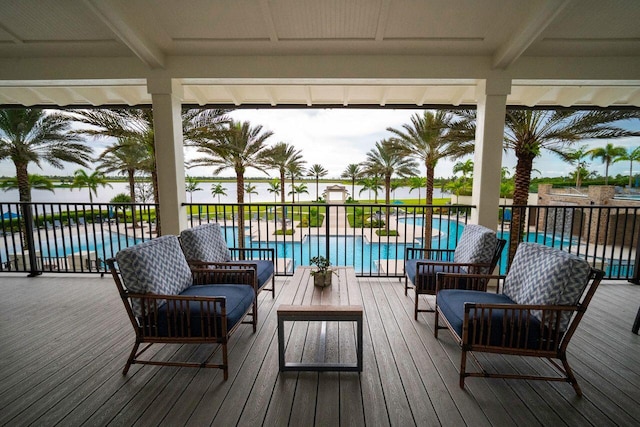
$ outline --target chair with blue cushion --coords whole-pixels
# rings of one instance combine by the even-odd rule
[[[438,275],[434,334],[437,338],[440,321],[444,323],[462,348],[460,371],[460,387],[464,388],[465,377],[484,377],[514,379],[531,379],[569,382],[580,397],[582,392],[568,363],[566,354],[567,346],[586,310],[605,272],[592,269],[586,260],[561,250],[533,243],[520,243],[507,277],[476,274],[454,274],[442,273]],[[558,375],[488,373],[474,356],[476,352],[495,353],[511,355],[547,358],[556,369]],[[473,358],[480,371],[467,372],[466,362],[468,352]],[[497,280],[497,292],[486,292],[491,279]],[[466,286],[472,283],[475,290],[457,289],[458,281],[464,281]]]
[[[180,232],[180,242],[186,258],[191,265],[197,268],[202,267],[201,263],[206,263],[220,269],[229,268],[239,268],[245,266],[249,266],[255,269],[257,273],[257,280],[256,287],[259,293],[263,290],[271,290],[273,299],[275,295],[274,262],[274,250],[270,248],[228,248],[219,223],[206,223]],[[271,281],[271,288],[265,287]]]
[[[436,295],[436,275],[441,272],[452,273],[479,273],[488,274],[492,273],[497,264],[502,250],[506,243],[505,239],[498,239],[495,231],[480,225],[472,224],[466,224],[455,249],[426,249],[409,247],[405,249],[405,296],[412,286],[415,292],[414,311],[415,320],[418,320],[418,312],[433,312],[433,309],[419,309],[419,295]]]
[[[136,340],[122,374],[127,374],[131,364],[144,364],[195,367],[210,367],[223,369],[225,381],[228,377],[228,362],[227,345],[230,337],[242,323],[251,324],[255,333],[257,323],[255,296],[256,273],[254,268],[228,269],[207,268],[195,269],[190,267],[181,249],[177,236],[162,236],[119,251],[114,258],[107,262],[136,334]],[[222,348],[222,363],[210,363],[217,347],[203,363],[192,363],[146,359],[139,358],[154,343],[203,344],[219,344]],[[138,350],[141,344],[147,344],[142,350]]]

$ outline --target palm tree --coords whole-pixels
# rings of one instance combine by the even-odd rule
[[[36,189],[37,190],[44,190],[48,191],[55,192],[54,187],[53,181],[48,178],[41,175],[29,174],[28,177],[28,182],[30,190]],[[19,189],[19,186],[17,177],[10,177],[12,178],[7,178],[0,182],[0,189],[6,191],[15,190]]]
[[[71,116],[55,112],[46,112],[42,109],[28,108],[0,109],[0,160],[9,159],[14,163],[20,202],[31,202],[28,166],[32,163],[40,167],[42,163],[46,163],[61,170],[66,162],[75,163],[86,167],[91,159],[92,149],[88,146],[80,142],[79,136],[70,132]]]
[[[602,163],[605,164],[605,185],[608,185],[608,173],[610,164],[614,162],[618,158],[626,155],[627,153],[625,148],[621,146],[615,146],[611,143],[609,143],[604,147],[600,147],[589,150],[588,153],[591,159],[599,158],[602,159]]]
[[[426,179],[427,178],[414,176],[415,177],[410,177],[408,182],[409,186],[409,193],[416,189],[418,190],[419,201],[418,204],[421,204],[421,189],[425,187],[426,183]]]
[[[341,175],[342,178],[346,178],[351,180],[352,186],[352,190],[351,195],[355,200],[355,186],[356,180],[360,179],[362,175],[362,172],[359,164],[349,164],[345,170]]]
[[[211,193],[213,197],[218,197],[218,204],[222,203],[220,202],[220,196],[227,196],[226,189],[221,183],[216,183],[218,184],[212,184],[211,187]]]
[[[249,203],[251,203],[251,194],[258,194],[258,192],[256,190],[256,186],[251,184],[252,183],[246,183],[244,187],[244,190],[247,195],[248,195]]]
[[[466,181],[468,175],[471,177],[473,174],[474,164],[473,160],[469,159],[468,159],[464,162],[456,162],[453,167],[453,173],[461,172],[463,181]]]
[[[87,188],[89,191],[90,203],[93,203],[93,197],[94,193],[97,197],[97,190],[99,186],[105,187],[107,186],[112,187],[108,182],[106,178],[101,172],[95,171],[88,175],[84,169],[79,169],[74,172],[74,179],[69,188]]]
[[[463,193],[467,192],[469,189],[469,183],[464,177],[460,177],[462,178],[454,179],[445,185],[445,189],[447,190],[456,196],[456,204],[460,203],[459,202],[459,196]]]
[[[96,170],[106,173],[106,174],[116,172],[122,174],[126,174],[128,180],[131,202],[135,202],[135,177],[136,171],[145,171],[150,170],[148,166],[151,162],[148,150],[142,145],[132,138],[118,138],[117,142],[109,146],[101,153],[97,159],[99,164]]]
[[[292,165],[296,165],[300,166],[305,162],[302,158],[302,153],[292,145],[283,142],[279,142],[270,148],[266,149],[261,156],[261,160],[268,168],[278,170],[279,175],[281,203],[285,204],[285,176],[289,167]]]
[[[397,189],[402,187],[405,186],[404,181],[402,180],[394,180],[390,182],[390,187],[392,198],[395,199],[395,192]]]
[[[534,159],[540,155],[545,149],[557,154],[564,151],[576,142],[591,138],[608,139],[629,136],[633,136],[633,132],[611,124],[620,120],[630,119],[638,117],[638,113],[633,111],[614,111],[610,110],[586,111],[564,110],[514,110],[508,109],[506,114],[505,121],[504,148],[515,152],[517,160],[515,175],[515,186],[512,203],[516,206],[523,206],[527,204]],[[512,217],[509,250],[509,259],[512,260],[518,245],[522,238],[525,224],[522,217],[523,211],[515,208]]]
[[[468,120],[464,118],[458,119],[451,113],[443,110],[439,110],[434,113],[426,110],[422,115],[416,113],[411,118],[411,123],[403,125],[401,129],[388,128],[396,137],[395,141],[404,147],[406,152],[423,162],[426,169],[426,196],[425,203],[430,206],[433,201],[434,178],[435,168],[439,160],[445,158],[455,159],[473,152],[473,146],[470,142],[475,138],[475,132],[468,125]],[[430,248],[431,242],[431,234],[432,210],[428,209],[425,213],[424,240],[424,248]]]
[[[576,168],[574,175],[575,175],[576,185],[576,189],[579,189],[581,186],[582,176],[585,174],[581,171],[586,170],[587,163],[584,159],[589,153],[586,149],[587,145],[582,145],[580,148],[573,150],[568,149],[562,152],[557,153],[562,159]]]
[[[290,178],[291,184],[291,190],[288,194],[292,195],[292,203],[296,204],[295,203],[295,179],[300,178],[303,174],[304,170],[302,166],[302,162],[298,163],[291,163],[287,166],[286,171],[287,176]]]
[[[294,199],[296,194],[298,195],[298,203],[299,201],[300,194],[308,194],[308,187],[306,183],[300,183],[300,184],[293,186],[291,190],[290,190],[288,194],[293,196]]]
[[[391,177],[396,174],[402,177],[417,174],[417,163],[413,160],[405,156],[405,151],[399,146],[388,140],[383,140],[375,143],[375,148],[367,152],[367,159],[365,165],[365,172],[382,176],[384,181],[385,195],[385,204],[389,205],[390,199]],[[387,206],[385,209],[385,230],[388,230],[390,212]]]
[[[254,168],[264,172],[264,167],[261,159],[262,153],[265,149],[266,140],[274,133],[270,131],[263,131],[261,125],[252,126],[249,122],[236,122],[232,121],[227,132],[215,135],[216,139],[211,140],[204,138],[197,140],[194,145],[202,156],[191,161],[189,166],[214,166],[213,174],[217,175],[225,169],[233,169],[236,174],[237,201],[240,205],[238,211],[238,220],[240,225],[238,229],[239,244],[244,247],[244,204],[244,174],[248,168]]]
[[[277,196],[280,195],[281,189],[281,187],[280,180],[276,179],[273,180],[269,182],[269,188],[266,190],[274,195],[274,203],[278,202],[277,201]]]
[[[188,176],[186,177],[185,190],[185,191],[190,194],[190,203],[193,204],[193,193],[197,191],[203,190],[199,187],[199,183],[195,178]]]
[[[637,162],[640,161],[640,147],[636,147],[634,150],[630,148],[627,152],[626,150],[624,155],[619,156],[613,160],[613,164],[620,161],[629,161],[630,165],[629,178],[629,182],[628,187],[630,192],[632,187],[633,169],[633,162]]]
[[[382,184],[381,179],[379,175],[374,175],[362,178],[357,182],[364,187],[359,191],[359,196],[365,191],[369,191],[369,200],[371,192],[375,193],[374,194],[374,203],[377,204],[378,202],[378,195],[382,188]]]
[[[328,172],[322,165],[318,164],[314,164],[309,168],[308,172],[308,176],[312,177],[315,179],[316,187],[316,200],[319,200],[319,179],[325,176],[329,173]]]

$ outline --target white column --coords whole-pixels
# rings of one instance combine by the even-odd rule
[[[186,210],[182,205],[186,200],[182,121],[181,116],[181,99],[183,95],[183,87],[178,81],[168,78],[147,79],[147,88],[152,97],[156,159],[158,177],[159,205],[162,227],[162,234],[177,234],[187,226]]]
[[[497,228],[501,172],[501,166],[506,108],[506,99],[511,89],[511,79],[497,78],[480,81],[477,86],[477,120],[472,197],[472,204],[476,206],[472,211],[471,222],[493,229]]]

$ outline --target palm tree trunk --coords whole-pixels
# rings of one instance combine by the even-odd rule
[[[513,203],[510,233],[509,252],[509,264],[511,263],[515,255],[518,246],[524,235],[526,214],[522,207],[527,205],[534,156],[523,154],[517,155],[518,157],[515,174],[515,187],[513,197]]]
[[[608,179],[609,161],[605,162],[605,185],[608,185]]]
[[[390,204],[390,191],[391,179],[391,175],[385,175],[385,204],[388,205]],[[389,208],[387,205],[385,208],[385,226],[384,228],[388,236],[389,229],[389,225],[390,213]]]
[[[16,176],[19,194],[20,202],[31,202],[31,194],[30,190],[28,177],[27,164],[16,164]]]
[[[423,244],[424,249],[431,249],[432,233],[432,224],[433,212],[431,207],[427,208],[425,208],[425,218],[423,226],[424,239]],[[425,162],[426,170],[426,188],[425,205],[433,205],[433,198],[434,178],[435,168],[431,166],[428,162]]]
[[[355,199],[355,175],[352,179],[352,192],[351,196],[354,201]]]
[[[319,198],[319,178],[316,178],[316,202]]]
[[[244,224],[244,178],[242,170],[236,169],[237,181],[237,192],[238,214],[238,248],[244,248],[245,235]]]
[[[155,169],[151,173],[152,184],[153,186],[153,191],[155,202],[158,207],[156,210],[156,226],[157,236],[162,236],[161,223],[161,213],[159,207],[159,198],[158,179],[157,168],[153,168]]]
[[[131,169],[127,169],[127,174],[130,192],[131,203],[132,217],[133,224],[134,230],[137,223],[136,213],[135,200],[135,170]]]
[[[630,168],[629,179],[628,191],[630,192],[632,187],[632,166],[633,162],[631,160],[630,164]]]
[[[286,194],[285,191],[285,173],[284,169],[280,169],[280,186],[281,192],[280,190],[281,202],[282,206],[281,207],[282,211],[281,222],[281,226],[282,230],[286,233],[287,224],[286,223],[285,210],[285,206],[284,208]]]

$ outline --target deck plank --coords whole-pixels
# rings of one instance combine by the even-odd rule
[[[437,340],[433,336],[433,314],[421,314],[419,322],[413,321],[413,295],[406,296],[398,279],[370,278],[349,279],[339,290],[348,295],[349,303],[364,306],[364,369],[363,373],[278,373],[276,308],[281,304],[300,304],[318,297],[313,287],[289,286],[291,279],[278,279],[276,300],[266,293],[259,296],[259,325],[255,335],[248,326],[238,329],[230,344],[230,378],[226,383],[218,369],[196,369],[134,365],[126,376],[120,374],[133,342],[133,332],[111,279],[92,276],[63,276],[28,278],[7,273],[0,286],[0,412],[0,424],[23,425],[174,425],[364,425],[466,424],[483,425],[635,425],[640,424],[639,337],[630,331],[640,300],[640,287],[617,282],[607,282],[599,289],[569,347],[568,356],[585,396],[577,398],[569,384],[468,378],[464,391],[458,387],[459,348],[444,329]],[[355,328],[351,323],[328,324],[328,357],[342,361],[355,357]],[[318,325],[296,322],[285,327],[287,344],[297,357],[313,353]],[[530,370],[548,373],[549,367],[540,360],[481,355],[480,359],[491,367],[515,371]],[[150,355],[161,358],[200,360],[212,346],[153,346]]]

